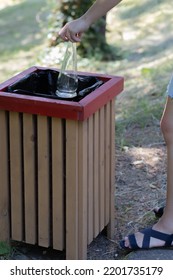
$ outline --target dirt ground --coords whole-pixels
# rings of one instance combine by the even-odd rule
[[[116,183],[115,200],[115,240],[109,241],[102,234],[89,246],[88,255],[88,259],[123,259],[126,257],[126,253],[119,248],[119,241],[126,235],[143,228],[153,225],[156,221],[153,211],[155,207],[164,205],[166,184],[166,147],[160,130],[160,126],[157,121],[150,126],[140,129],[137,127],[131,127],[124,132],[124,136],[131,145],[122,149],[117,146],[116,149],[116,164],[115,179]]]

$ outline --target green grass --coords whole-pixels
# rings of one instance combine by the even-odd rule
[[[0,242],[0,258],[7,259],[11,252],[11,247],[8,243],[4,242]]]
[[[20,50],[28,51],[29,49],[34,47],[42,42],[42,36],[37,20],[36,22],[36,17],[39,13],[41,8],[41,1],[24,1],[19,4],[12,6],[6,8],[0,12],[0,28],[2,35],[3,40],[1,40],[0,51],[1,53],[5,53],[5,55],[14,54]]]
[[[16,72],[21,71],[36,62],[40,51],[43,46],[45,39],[45,34],[39,23],[43,8],[46,3],[46,0],[34,0],[26,1],[22,0],[17,4],[7,6],[0,11],[0,62],[0,82],[8,78]]]

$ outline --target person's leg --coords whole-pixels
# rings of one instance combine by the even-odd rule
[[[169,146],[169,142],[171,145],[169,137],[169,128],[166,126],[168,125],[167,122],[167,117],[169,122],[169,117],[171,122],[172,121],[170,117],[169,116],[171,113],[168,112],[172,110],[171,107],[171,105],[168,105],[168,101],[167,100],[167,104],[161,120],[161,127],[165,140],[165,141],[167,145],[167,150],[170,145]],[[158,207],[153,210],[156,216],[157,217],[161,217],[163,214],[165,206],[163,207]],[[171,101],[171,99],[169,103],[173,103]],[[168,171],[168,175],[169,177],[169,173]],[[168,153],[169,155],[169,150]],[[170,106],[170,110],[169,108]],[[168,165],[169,167],[169,164]]]
[[[161,121],[161,128],[165,141],[167,148],[167,187],[166,206],[163,215],[164,220],[170,220],[173,228],[173,99],[169,97],[168,97]]]
[[[168,97],[161,121],[161,128],[165,141],[167,148],[167,188],[166,205],[164,209],[164,212],[162,216],[159,220],[152,228],[153,229],[159,232],[169,234],[173,234],[173,99],[169,97]],[[165,242],[159,239],[152,237],[151,237],[149,245],[150,248],[154,247],[163,246],[164,246]],[[135,238],[138,246],[140,247],[142,246],[144,234],[140,232],[136,232],[138,233],[135,233]],[[124,244],[126,248],[131,248],[130,244],[129,239],[127,236],[124,240]]]

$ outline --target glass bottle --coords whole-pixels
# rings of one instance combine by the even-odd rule
[[[61,98],[72,98],[76,96],[77,94],[78,81],[77,70],[77,63],[76,48],[76,44],[69,41],[67,44],[66,50],[65,53],[60,72],[59,73],[58,79],[57,82],[57,86],[56,95]]]

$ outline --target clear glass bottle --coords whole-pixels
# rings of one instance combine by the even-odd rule
[[[76,44],[69,41],[67,44],[67,45],[65,53],[60,72],[59,73],[58,79],[57,82],[57,86],[56,95],[61,98],[72,98],[76,96],[77,94],[78,81],[77,70],[77,61],[76,48]]]

